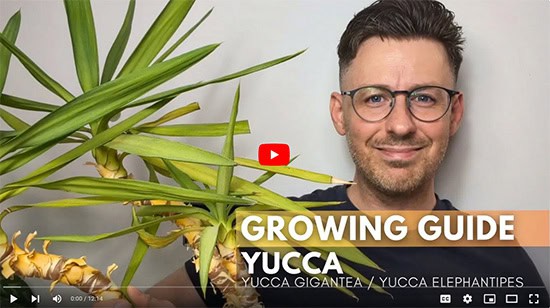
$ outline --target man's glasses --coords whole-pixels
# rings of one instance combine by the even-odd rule
[[[350,91],[342,91],[341,94],[350,96],[352,100],[352,105],[357,115],[364,120],[368,122],[376,122],[384,119],[391,113],[395,105],[395,99],[397,94],[404,94],[407,98],[407,106],[411,114],[417,119],[424,122],[433,122],[438,120],[446,114],[451,104],[451,98],[460,92],[437,86],[425,86],[409,91],[402,90],[394,91],[378,86],[366,86]]]

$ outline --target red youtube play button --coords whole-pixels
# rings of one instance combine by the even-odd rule
[[[288,144],[269,143],[259,145],[258,154],[258,160],[261,165],[272,166],[283,166],[288,164],[290,160],[290,149]]]

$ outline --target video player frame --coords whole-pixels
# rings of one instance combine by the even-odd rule
[[[206,306],[222,306],[226,299],[194,271],[201,262],[187,263],[194,255],[180,229],[164,211],[185,203],[217,215],[216,204],[224,203],[231,209],[221,214],[237,229],[243,225],[229,199],[213,201],[214,207],[203,201],[154,198],[124,198],[131,190],[125,186],[119,195],[101,196],[67,189],[45,190],[46,185],[78,177],[101,178],[98,157],[122,162],[127,174],[115,175],[130,180],[150,182],[154,173],[165,190],[182,188],[182,180],[163,159],[179,164],[181,157],[143,156],[166,149],[167,143],[152,143],[160,138],[204,149],[193,157],[198,160],[227,159],[229,138],[233,140],[232,175],[247,181],[229,185],[226,197],[249,201],[260,210],[270,205],[292,208],[293,204],[326,210],[335,219],[332,231],[338,230],[342,220],[337,212],[357,202],[345,192],[354,185],[355,165],[347,150],[348,140],[335,132],[329,110],[331,93],[341,90],[336,47],[349,19],[373,1],[261,1],[195,1],[179,27],[146,67],[217,42],[224,43],[182,74],[135,98],[133,102],[173,89],[212,80],[277,59],[281,61],[222,83],[217,82],[180,94],[162,108],[155,101],[124,110],[118,119],[113,112],[96,128],[92,118],[52,148],[31,148],[42,138],[28,139],[16,147],[12,138],[68,102],[68,95],[44,88],[14,54],[7,63],[4,41],[10,39],[5,27],[19,10],[21,18],[15,46],[75,98],[88,91],[76,65],[64,1],[1,1],[0,6],[0,28],[3,34],[0,46],[0,86],[0,154],[0,220],[8,248],[17,230],[22,234],[16,241],[23,254],[44,254],[44,238],[53,238],[46,253],[76,259],[85,256],[85,263],[107,275],[116,287],[128,282],[144,292],[178,269],[187,268],[192,285],[166,285],[158,288],[184,294],[194,288],[201,297],[206,293]],[[549,307],[550,260],[547,189],[550,184],[547,94],[539,90],[548,84],[547,2],[507,3],[491,0],[478,4],[441,0],[462,27],[466,39],[463,62],[456,88],[464,95],[465,113],[457,135],[453,136],[435,181],[438,204],[445,210],[459,209],[461,213],[492,211],[513,216],[514,231],[504,231],[503,235],[515,234],[513,246],[490,244],[500,236],[500,229],[491,238],[474,245],[456,241],[446,245],[433,240],[420,244],[411,242],[416,229],[410,226],[403,239],[392,241],[387,236],[399,236],[402,221],[372,223],[369,228],[380,232],[380,241],[373,240],[373,233],[366,232],[366,244],[344,245],[342,239],[334,245],[296,240],[283,227],[280,232],[293,241],[274,242],[262,235],[260,246],[266,254],[237,240],[235,246],[248,253],[242,260],[254,273],[239,280],[243,286],[256,289],[265,306],[337,307],[358,306],[404,307]],[[25,282],[2,279],[0,290],[2,307],[91,307],[106,299],[60,283],[50,290],[51,280],[25,278]],[[116,152],[86,153],[37,183],[25,182],[24,178],[95,136],[101,125],[111,128],[147,107],[159,109],[120,134],[142,138],[136,147],[111,143]],[[97,49],[99,87],[109,53],[129,10],[130,1],[112,2],[92,1]],[[170,1],[137,0],[127,46],[110,78],[115,81],[152,24]],[[158,249],[148,248],[132,278],[127,274],[140,234],[130,228],[154,205],[160,208],[149,217],[164,219],[154,231],[147,229]],[[199,169],[185,170],[203,192],[218,194],[218,170],[229,170],[202,162]],[[70,117],[37,131],[36,135],[58,128],[93,110],[84,108]],[[158,59],[196,24],[197,28],[166,59]],[[425,221],[426,235],[435,235],[433,227],[444,221]],[[297,235],[304,235],[309,223],[296,219]],[[260,158],[261,145],[283,144],[287,147],[266,149]],[[47,202],[78,199],[82,206]],[[83,236],[77,241],[56,240],[54,236]],[[136,93],[150,86],[151,81],[132,87]],[[26,235],[38,232],[25,252]],[[32,149],[37,156],[27,162],[22,155]],[[87,189],[96,189],[105,182],[86,182]],[[394,90],[412,90],[408,85],[401,87],[384,84]],[[10,193],[24,186],[28,190],[14,197]],[[249,190],[234,188],[242,184],[259,186]],[[519,225],[523,213],[529,215],[524,228]],[[144,196],[145,185],[131,192]],[[489,222],[471,229],[491,228]],[[266,229],[273,231],[284,224],[275,224]],[[119,268],[111,272],[109,266],[115,262]],[[494,220],[499,229],[507,222]],[[167,35],[161,28],[155,36]],[[298,254],[288,254],[290,245]],[[78,16],[76,25],[86,24]],[[114,90],[106,104],[118,94]]]

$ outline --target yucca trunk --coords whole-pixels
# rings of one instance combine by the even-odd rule
[[[22,277],[32,277],[51,280],[50,291],[54,288],[56,284],[61,283],[79,288],[82,291],[105,300],[122,298],[122,293],[112,282],[109,275],[118,267],[114,264],[107,269],[107,274],[103,275],[100,271],[88,265],[86,261],[85,257],[76,258],[66,258],[59,255],[49,254],[47,249],[51,241],[45,240],[43,246],[43,253],[36,252],[35,250],[29,250],[32,239],[36,236],[36,232],[28,234],[23,249],[17,245],[16,240],[21,233],[19,230],[12,237],[11,245],[8,245],[0,261],[2,269],[2,274],[5,278],[9,278],[15,275]]]
[[[263,307],[263,305],[259,300],[259,295],[253,287],[244,285],[244,281],[249,276],[246,265],[242,258],[238,249],[234,243],[226,243],[228,246],[218,242],[215,248],[208,274],[209,278],[212,283],[222,294],[226,301],[224,307]],[[192,248],[194,252],[194,263],[197,271],[204,270],[199,268],[199,251],[201,231],[192,231],[184,234],[189,244]],[[180,228],[196,228],[202,225],[200,220],[195,218],[186,218],[175,221]]]

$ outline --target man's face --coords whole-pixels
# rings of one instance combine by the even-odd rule
[[[432,185],[436,171],[444,157],[450,137],[456,133],[462,117],[463,109],[462,93],[452,97],[450,110],[439,120],[428,123],[420,121],[413,117],[407,108],[406,96],[401,94],[396,96],[396,105],[389,116],[382,120],[374,123],[363,121],[353,110],[351,97],[334,92],[331,97],[331,114],[336,130],[347,138],[349,149],[356,166],[356,181],[363,181],[371,188],[390,196],[409,194],[425,185]],[[342,90],[349,91],[363,86],[372,85],[382,86],[390,90],[410,90],[427,85],[435,85],[453,89],[455,83],[445,50],[442,44],[432,40],[424,39],[405,40],[383,39],[374,37],[363,42],[356,56],[342,77],[341,84]]]

